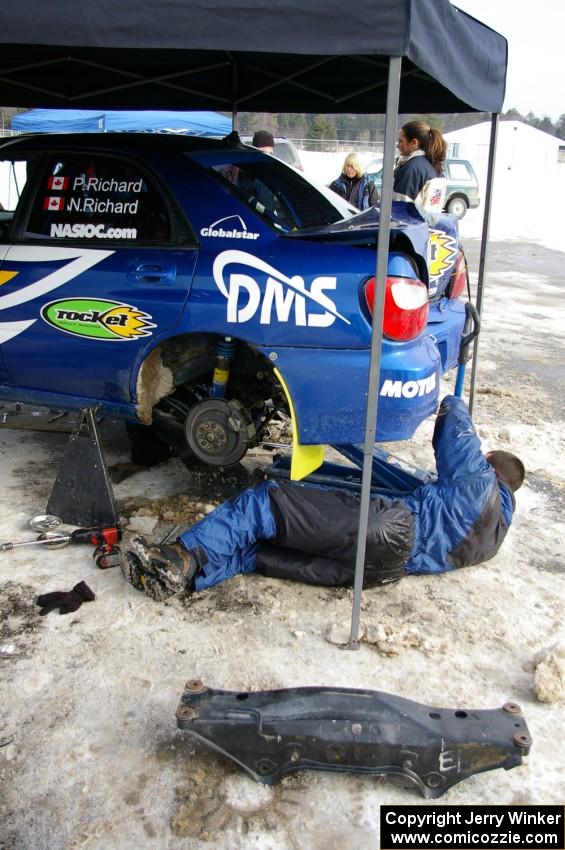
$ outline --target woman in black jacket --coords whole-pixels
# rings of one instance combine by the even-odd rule
[[[446,155],[447,145],[438,129],[432,128],[423,121],[412,121],[403,125],[399,132],[397,144],[400,154],[395,172],[393,189],[394,193],[394,200],[415,201],[429,181],[444,176],[444,163]]]
[[[351,152],[345,159],[340,176],[329,185],[331,189],[350,203],[363,211],[378,203],[379,197],[373,181],[368,178],[363,169],[355,152]]]

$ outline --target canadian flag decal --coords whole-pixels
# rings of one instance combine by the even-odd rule
[[[64,210],[64,204],[65,198],[63,197],[45,196],[43,203],[43,209],[46,210],[57,211]]]
[[[47,188],[51,190],[62,191],[67,189],[69,181],[69,178],[61,176],[52,176],[48,178],[47,184]]]

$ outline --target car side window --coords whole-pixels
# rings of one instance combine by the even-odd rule
[[[0,239],[5,238],[9,231],[13,217],[25,187],[33,170],[33,159],[21,156],[14,159],[0,159]]]
[[[63,153],[50,156],[33,204],[26,230],[27,237],[58,240],[76,239],[94,241],[118,241],[126,244],[134,242],[169,242],[172,234],[171,218],[162,193],[137,168],[112,157],[97,154]]]
[[[273,158],[263,158],[258,160],[226,161],[212,166],[208,171],[233,194],[276,230],[287,232],[310,226],[335,222],[341,217],[333,205],[316,189],[295,172]]]

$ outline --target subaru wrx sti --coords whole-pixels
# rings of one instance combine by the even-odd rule
[[[281,409],[292,415],[296,477],[322,461],[317,445],[361,442],[363,437],[374,290],[375,250],[379,221],[378,207],[356,216],[281,161],[239,144],[159,135],[23,136],[0,145],[0,349],[0,398],[71,410],[98,404],[101,411],[147,427],[181,453],[221,467],[237,462],[262,437],[272,417]],[[394,204],[386,290],[377,440],[404,440],[437,406],[440,375],[455,364],[465,315],[460,297],[467,277],[454,218],[443,214],[432,227],[419,216],[412,204]]]

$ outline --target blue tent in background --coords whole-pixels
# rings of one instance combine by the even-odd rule
[[[34,109],[13,117],[11,124],[13,130],[29,132],[155,132],[165,132],[204,137],[223,137],[232,130],[232,120],[212,111],[195,111],[191,112],[163,111],[81,110],[59,109]]]

